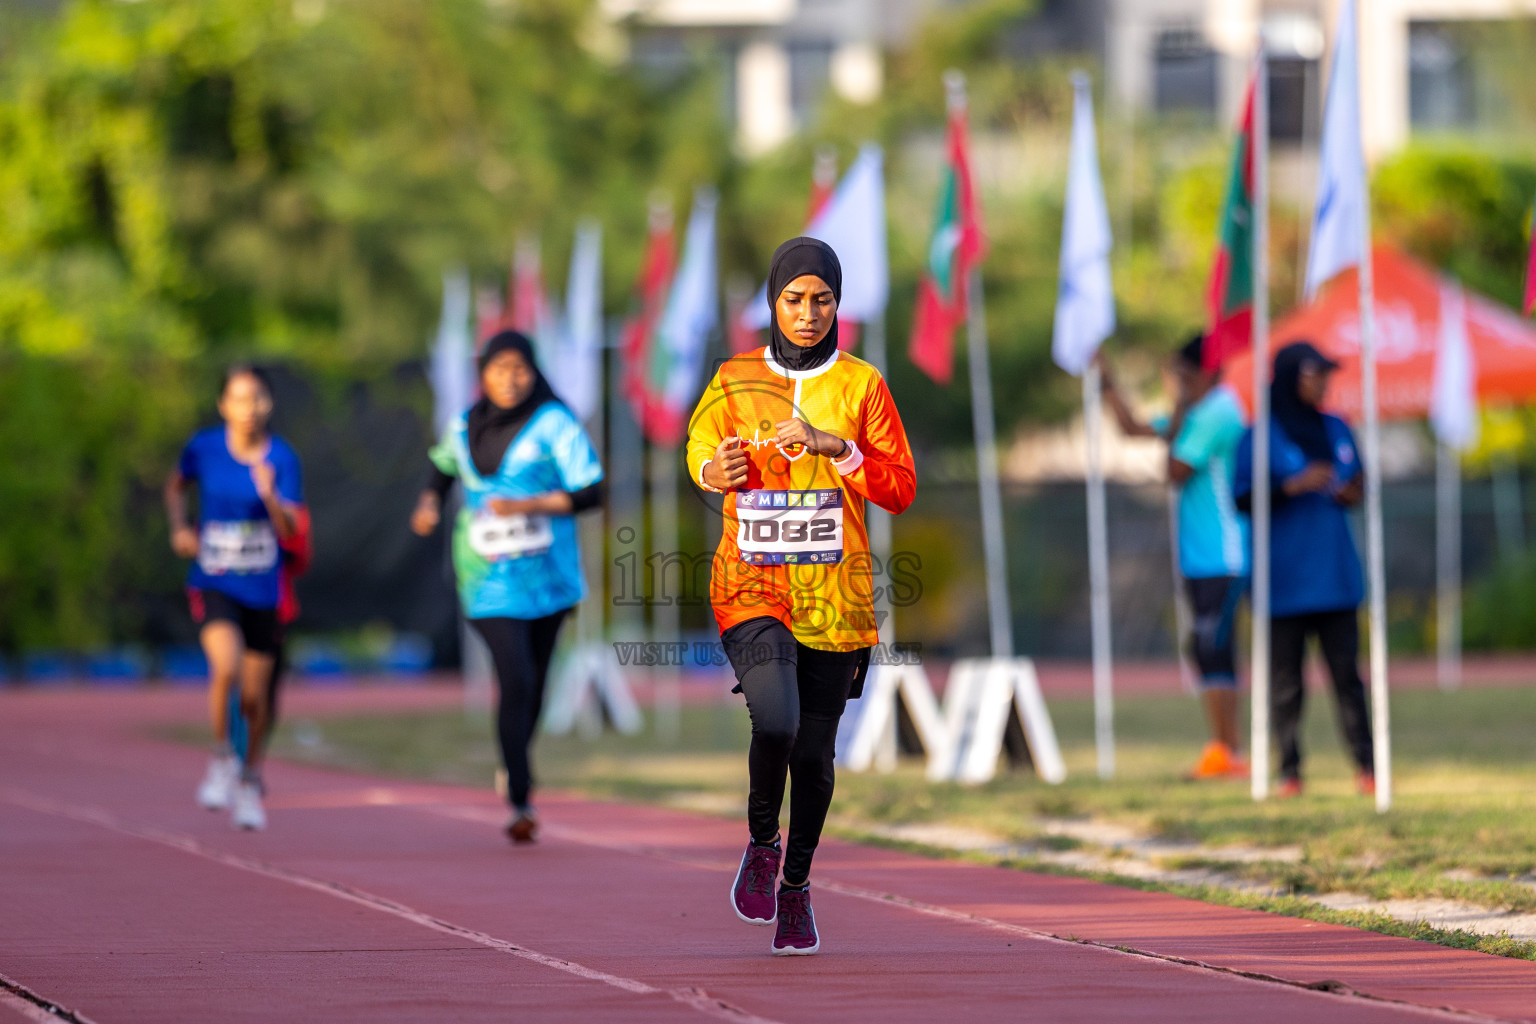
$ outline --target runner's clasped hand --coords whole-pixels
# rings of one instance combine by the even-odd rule
[[[740,488],[747,482],[749,460],[738,436],[732,435],[721,440],[715,449],[713,457],[703,468],[701,478],[705,485],[718,491]]]
[[[802,445],[815,454],[837,458],[847,454],[849,444],[843,439],[813,427],[803,419],[791,418],[779,422],[775,425],[776,433],[776,443],[781,449],[796,445]]]

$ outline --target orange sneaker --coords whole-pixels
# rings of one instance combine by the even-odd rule
[[[1375,786],[1374,772],[1367,770],[1362,770],[1356,773],[1356,789],[1359,794],[1365,796],[1375,796]]]
[[[1251,766],[1249,760],[1239,755],[1233,754],[1227,774],[1229,777],[1246,779],[1251,776]]]
[[[1229,775],[1235,760],[1231,748],[1219,741],[1213,740],[1206,744],[1198,761],[1187,777],[1193,780],[1217,778]]]
[[[1301,779],[1296,777],[1288,777],[1280,780],[1275,790],[1275,798],[1283,800],[1297,798],[1303,794],[1303,785]]]

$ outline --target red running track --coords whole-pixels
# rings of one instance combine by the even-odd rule
[[[201,696],[191,692],[0,694],[0,1022],[57,1019],[38,1007],[46,1000],[96,1024],[192,1021],[724,1021],[751,1022],[1127,1021],[1315,1024],[1486,1019],[1536,1021],[1536,964],[1075,880],[941,861],[829,840],[818,857],[814,889],[824,953],[811,959],[768,957],[769,930],[737,923],[726,894],[743,837],[741,824],[652,808],[546,797],[546,838],[534,848],[511,848],[497,831],[503,815],[490,793],[273,764],[270,830],[242,835],[192,803],[203,755],[146,737],[150,723],[200,718]],[[292,693],[289,713],[307,715],[451,705],[457,690],[367,690]]]

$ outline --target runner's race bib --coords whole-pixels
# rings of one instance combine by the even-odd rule
[[[484,509],[472,517],[468,536],[471,549],[488,560],[495,561],[532,556],[546,552],[554,544],[551,520],[547,516],[518,514],[503,517]]]
[[[268,572],[276,567],[279,557],[278,540],[269,520],[246,521],[207,521],[202,526],[198,557],[198,563],[203,572],[212,575],[230,574],[258,574]]]
[[[737,541],[742,561],[755,564],[834,564],[842,561],[844,494],[839,488],[818,490],[749,490],[737,492],[736,511],[739,524]]]

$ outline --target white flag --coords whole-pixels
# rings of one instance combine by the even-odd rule
[[[838,319],[866,323],[883,314],[890,294],[882,149],[876,144],[866,144],[838,187],[804,231],[805,235],[827,242],[837,254],[843,271],[842,293],[838,308]],[[765,284],[741,313],[741,325],[753,330],[767,329],[769,322],[769,306]]]
[[[1109,258],[1113,242],[1098,161],[1090,79],[1080,71],[1073,76],[1075,94],[1057,303],[1055,312],[1052,353],[1056,364],[1074,375],[1083,374],[1102,342],[1114,332],[1116,320]]]
[[[1366,218],[1369,195],[1361,123],[1356,12],[1356,0],[1346,0],[1340,10],[1332,69],[1328,85],[1320,150],[1317,198],[1306,270],[1305,297],[1310,302],[1322,284],[1346,268],[1358,266],[1367,253]]]
[[[1434,371],[1430,416],[1437,438],[1449,447],[1463,451],[1475,444],[1478,433],[1478,409],[1475,391],[1475,367],[1467,330],[1465,296],[1460,284],[1445,281],[1441,287],[1439,334]]]
[[[468,273],[461,267],[443,274],[443,304],[440,322],[431,350],[428,374],[434,397],[433,425],[435,437],[439,437],[452,419],[466,410],[471,403],[476,380],[470,322],[470,282]]]
[[[695,399],[708,335],[717,326],[719,303],[716,262],[715,220],[717,197],[712,189],[701,189],[696,192],[685,239],[682,260],[674,278],[665,309],[658,327],[658,343],[664,351],[667,365],[663,392],[667,406],[684,416]]]
[[[561,349],[553,363],[545,368],[554,390],[579,419],[585,421],[595,412],[600,400],[602,347],[601,227],[593,222],[584,222],[577,229],[567,282],[566,305],[561,333]]]

